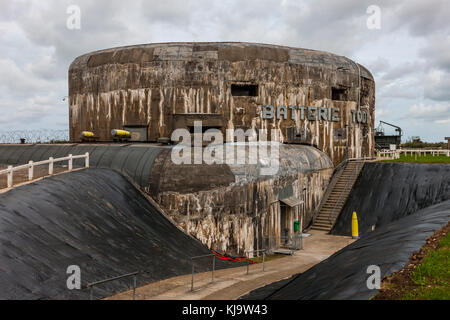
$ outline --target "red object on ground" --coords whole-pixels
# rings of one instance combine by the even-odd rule
[[[253,265],[255,262],[253,260],[245,258],[236,258],[225,255],[220,254],[216,252],[212,253],[214,254],[216,258],[229,261],[236,262],[241,262],[248,261],[252,263]]]

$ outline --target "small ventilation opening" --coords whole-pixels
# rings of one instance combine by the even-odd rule
[[[248,85],[232,84],[231,86],[231,90],[232,96],[258,96],[258,85]]]
[[[347,91],[346,89],[336,88],[332,88],[332,100],[345,101],[347,101]]]
[[[206,131],[210,129],[215,129],[220,131],[221,129],[221,127],[213,126],[202,126],[202,134],[205,134]],[[190,134],[194,134],[195,132],[195,127],[193,126],[189,126],[188,128],[190,132]]]

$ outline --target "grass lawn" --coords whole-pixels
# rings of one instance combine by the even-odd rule
[[[450,158],[445,155],[438,155],[434,156],[430,154],[420,156],[418,155],[407,155],[401,154],[399,159],[389,160],[381,160],[381,162],[402,162],[423,163],[449,163],[450,165]]]
[[[411,278],[415,285],[412,289],[402,295],[402,299],[409,300],[450,300],[450,232],[441,241],[437,250],[429,252],[423,261],[414,271]]]

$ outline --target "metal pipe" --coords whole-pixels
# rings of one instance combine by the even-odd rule
[[[137,275],[134,275],[133,278],[133,300],[136,300],[136,293],[137,279]]]
[[[123,278],[128,277],[135,275],[136,275],[140,272],[134,272],[132,273],[131,273],[115,277],[107,279],[104,280],[91,283],[90,283],[86,286],[90,287],[94,286],[108,282],[116,280]]]
[[[206,255],[199,256],[193,257],[191,257],[192,265],[192,272],[191,287],[191,291],[194,291],[194,270],[195,272],[194,265],[194,259],[202,258],[206,257],[213,256],[213,265],[212,278],[212,282],[214,281],[214,277],[215,261],[215,254],[208,254]]]
[[[249,273],[249,267],[250,263],[249,258],[249,254],[247,251],[247,276]]]
[[[214,282],[214,278],[215,264],[215,257],[217,256],[213,255],[213,261],[212,276],[212,283]]]
[[[262,265],[263,273],[265,270],[265,265],[264,267],[265,259],[265,251],[263,251],[263,256]]]
[[[192,271],[191,286],[191,291],[194,291],[194,264],[192,261]]]

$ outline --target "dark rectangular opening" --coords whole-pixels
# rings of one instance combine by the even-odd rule
[[[347,101],[347,91],[346,89],[338,88],[332,88],[332,100],[345,101]]]
[[[231,86],[231,90],[232,96],[258,96],[258,85],[253,85],[247,84],[243,85],[239,84],[232,84]]]
[[[204,134],[207,130],[212,129],[222,130],[221,129],[221,127],[215,126],[202,126],[202,134]],[[195,127],[193,126],[189,126],[188,128],[190,132],[190,134],[194,134],[195,132],[194,133]]]

